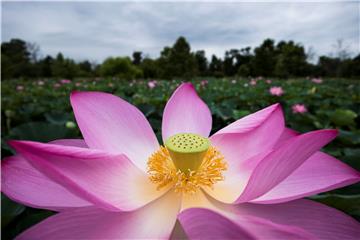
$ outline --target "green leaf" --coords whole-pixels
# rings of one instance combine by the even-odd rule
[[[354,121],[357,116],[357,114],[351,110],[347,109],[338,109],[332,114],[331,115],[331,120],[335,125],[340,126],[346,126],[355,125],[355,121]]]
[[[239,119],[250,114],[250,111],[244,110],[233,110],[233,115],[235,119]]]
[[[15,202],[14,202],[5,196],[6,195],[1,194],[1,221],[1,226],[2,228],[6,226],[18,216],[25,210],[25,206],[19,204]]]
[[[58,139],[70,137],[74,136],[74,132],[64,126],[56,125],[44,122],[29,122],[31,123],[26,123],[11,129],[10,134],[10,138],[15,139],[26,140],[30,140],[43,142],[47,142]]]
[[[333,207],[346,213],[350,215],[356,216],[360,216],[360,194],[354,195],[349,195],[329,194],[324,194],[320,195],[316,195],[309,198],[318,202],[323,203],[329,206]]]

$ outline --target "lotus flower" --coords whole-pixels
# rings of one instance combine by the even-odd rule
[[[307,112],[308,111],[305,105],[303,104],[295,104],[292,106],[292,110],[294,114],[302,114]]]
[[[317,84],[320,84],[324,81],[320,78],[313,78],[311,81]]]
[[[53,210],[59,212],[20,234],[17,239],[162,239],[166,238],[219,239],[360,239],[360,226],[358,222],[341,212],[318,203],[300,198],[359,182],[360,174],[338,160],[318,150],[336,137],[337,130],[322,130],[299,134],[285,127],[283,113],[280,106],[276,104],[236,121],[209,137],[212,125],[212,117],[207,105],[200,99],[191,84],[183,83],[173,94],[164,108],[162,127],[164,146],[160,145],[146,118],[138,109],[116,96],[99,92],[75,92],[71,94],[71,104],[84,139],[59,140],[48,143],[41,143],[29,141],[11,141],[10,145],[17,151],[17,155],[9,157],[2,162],[2,191],[10,198],[28,206]]]
[[[208,84],[208,81],[206,80],[202,80],[200,83],[201,86],[204,87]]]
[[[157,81],[155,80],[151,80],[153,81],[149,81],[147,84],[150,89],[152,89],[156,87],[157,85]]]
[[[270,94],[274,96],[280,96],[284,94],[284,92],[282,88],[283,87],[273,86],[275,87],[271,87],[269,90]]]
[[[24,90],[24,86],[22,85],[18,85],[17,87],[16,85],[16,90],[19,91],[19,92]]]
[[[67,84],[71,83],[71,80],[67,79],[64,79],[60,80],[60,83],[63,84]]]

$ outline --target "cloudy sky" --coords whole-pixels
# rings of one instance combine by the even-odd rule
[[[152,57],[157,57],[164,46],[173,44],[177,37],[181,35],[185,36],[189,41],[193,50],[205,49],[209,57],[212,53],[222,57],[226,49],[258,45],[266,38],[272,38],[276,40],[294,40],[304,45],[306,49],[313,46],[316,55],[327,54],[334,51],[334,45],[338,39],[342,39],[349,51],[356,55],[360,51],[359,34],[360,11],[359,2],[325,3],[285,3],[193,3],[189,2],[165,3],[137,2],[132,3],[116,2],[99,3],[63,2],[52,3],[48,2],[2,2],[2,41],[7,41],[12,38],[20,38],[30,42],[35,42],[40,45],[42,54],[48,54],[55,55],[59,50],[67,56],[80,60],[87,59],[94,60],[99,62],[108,56],[131,55],[134,50],[141,51]]]

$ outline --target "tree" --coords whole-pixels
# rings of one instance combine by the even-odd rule
[[[161,70],[159,68],[159,62],[156,60],[151,59],[149,58],[145,58],[142,62],[140,66],[141,69],[143,73],[143,77],[147,79],[152,78],[158,78],[160,75]]]
[[[132,79],[140,77],[142,77],[142,72],[139,68],[132,64],[131,59],[128,57],[111,57],[106,59],[103,63],[100,68],[100,72],[102,76],[109,77],[117,77],[121,79]]]
[[[159,60],[159,64],[162,70],[161,77],[165,78],[176,77],[182,77],[186,78],[195,76],[197,71],[196,59],[193,53],[191,53],[191,49],[189,44],[184,37],[179,37],[171,48],[166,46],[161,53]]]
[[[200,51],[196,51],[195,56],[196,61],[197,65],[197,69],[200,76],[206,76],[208,73],[208,62],[206,57],[205,52],[204,50],[198,50]]]
[[[276,55],[274,43],[274,40],[270,39],[266,39],[261,45],[254,50],[255,54],[253,61],[254,73],[259,76],[273,76],[273,72],[275,67],[276,61]]]
[[[52,77],[53,75],[52,70],[52,66],[54,62],[54,59],[50,56],[49,55],[42,59],[40,60],[38,64],[40,65],[40,76],[45,77]]]
[[[137,65],[137,66],[141,64],[142,60],[142,52],[138,51],[134,51],[132,57],[133,55],[133,59],[132,63],[135,65]]]
[[[63,54],[62,53],[58,53],[56,57],[56,58],[51,66],[52,73],[54,77],[63,78],[69,78],[71,79],[75,77],[80,76],[80,71],[79,67],[75,62],[74,60],[68,58],[64,58]]]
[[[23,77],[31,75],[30,55],[27,48],[26,42],[20,39],[11,39],[10,42],[5,42],[1,44],[2,57],[4,57],[5,61],[2,61],[2,79],[11,78],[16,78]]]
[[[93,71],[93,65],[89,62],[91,61],[86,60],[84,61],[83,61],[79,63],[78,64],[79,69],[80,73],[79,71],[79,76],[86,77],[92,76],[94,72]]]
[[[276,62],[274,71],[274,75],[281,77],[298,76],[303,76],[307,75],[307,67],[308,63],[306,61],[307,58],[304,47],[298,44],[296,44],[292,41],[284,42],[286,41],[280,41],[276,47]]]
[[[29,53],[30,62],[33,63],[37,63],[40,58],[40,46],[36,43],[28,43],[30,42],[26,43],[26,47]]]
[[[335,77],[339,75],[339,68],[341,61],[341,60],[337,58],[333,58],[326,56],[321,56],[318,64],[321,72],[320,72],[322,76],[328,76]]]
[[[212,76],[218,77],[222,77],[223,76],[222,63],[221,59],[217,58],[216,55],[212,55],[211,61],[209,65],[209,70]]]

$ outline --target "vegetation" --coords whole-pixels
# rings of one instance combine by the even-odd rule
[[[172,47],[165,46],[157,59],[143,57],[143,53],[138,51],[134,52],[131,59],[127,57],[109,57],[102,64],[91,63],[87,61],[77,62],[69,58],[65,58],[61,52],[55,58],[48,55],[42,58],[38,57],[40,49],[36,44],[31,44],[19,39],[14,39],[1,44],[2,56],[2,79],[48,77],[65,78],[107,76],[117,76],[123,79],[133,79],[141,77],[147,79],[151,78],[166,79],[182,78],[187,79],[198,76],[216,77],[253,76],[276,77],[282,78],[312,76],[337,77],[360,77],[360,55],[351,59],[340,41],[334,57],[326,56],[320,56],[319,61],[315,64],[308,62],[313,56],[313,51],[306,52],[303,45],[290,41],[281,41],[277,43],[271,39],[267,39],[259,46],[252,49],[248,47],[240,49],[231,49],[225,52],[223,58],[212,55],[210,61],[206,58],[206,52],[202,50],[192,52],[190,45],[184,37],[179,37]]]

